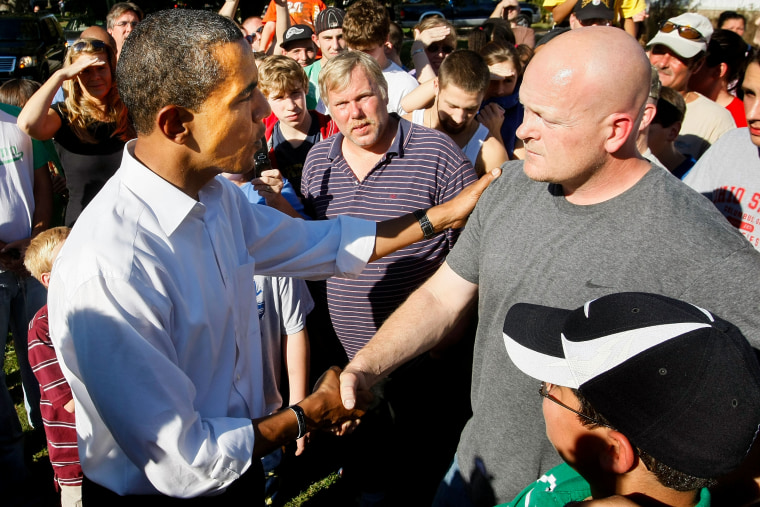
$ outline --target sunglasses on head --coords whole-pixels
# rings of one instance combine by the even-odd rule
[[[80,52],[84,50],[91,49],[99,51],[100,50],[105,50],[106,46],[105,42],[95,39],[96,40],[83,41],[79,41],[72,45],[72,50],[75,52]]]
[[[449,54],[453,52],[455,48],[450,46],[434,43],[429,45],[426,49],[429,52],[435,54],[441,52],[445,54]]]
[[[670,21],[664,21],[660,26],[660,31],[664,33],[670,33],[677,29],[679,36],[688,40],[702,40],[704,39],[701,33],[697,30],[689,26],[678,25]]]

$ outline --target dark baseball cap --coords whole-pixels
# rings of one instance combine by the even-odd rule
[[[281,45],[285,49],[292,43],[303,40],[312,40],[313,31],[312,28],[304,24],[292,25],[285,33]]]
[[[611,6],[611,0],[578,0],[574,8],[573,12],[578,20],[582,21],[590,19],[595,19],[614,20],[614,12]]]
[[[345,15],[345,11],[336,7],[328,7],[328,8],[320,12],[319,13],[314,20],[314,28],[317,35],[324,31],[338,28],[342,28]]]
[[[519,369],[536,379],[575,389],[616,429],[625,435],[636,446],[675,470],[700,478],[717,478],[737,468],[752,445],[760,424],[760,368],[755,352],[736,326],[699,307],[661,295],[630,292],[604,296],[572,311],[530,304],[516,304],[508,312],[502,331],[509,357]]]

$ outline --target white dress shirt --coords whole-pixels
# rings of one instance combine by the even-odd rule
[[[220,176],[208,183],[194,200],[138,162],[133,155],[134,143],[127,144],[121,167],[83,212],[55,263],[49,295],[50,329],[65,376],[71,385],[75,399],[80,458],[87,478],[119,494],[164,494],[183,498],[221,492],[250,466],[254,441],[251,419],[266,415],[262,383],[262,355],[253,280],[253,273],[317,278],[359,275],[373,250],[376,224],[344,216],[337,220],[310,222],[290,218],[270,207],[251,205],[234,185]]]

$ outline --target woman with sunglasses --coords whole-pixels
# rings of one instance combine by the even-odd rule
[[[411,48],[411,56],[415,67],[414,74],[419,83],[423,83],[431,80],[437,76],[440,65],[446,56],[455,50],[457,46],[457,34],[454,26],[444,18],[438,15],[428,15],[413,28],[415,40]]]
[[[31,137],[40,140],[53,139],[62,164],[66,173],[70,198],[65,217],[66,225],[71,226],[84,208],[120,165],[122,152],[125,140],[133,136],[129,127],[126,108],[120,99],[115,84],[116,55],[112,47],[98,39],[87,38],[77,40],[68,50],[63,68],[55,72],[29,100],[19,115],[18,126]],[[57,91],[62,86],[65,93],[65,101],[52,104]]]

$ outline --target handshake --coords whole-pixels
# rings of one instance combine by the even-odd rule
[[[344,435],[354,430],[372,400],[373,396],[368,388],[356,389],[357,382],[354,374],[342,373],[339,367],[333,366],[324,373],[317,382],[313,393],[297,404],[303,410],[305,429],[308,432],[315,430],[328,431],[336,435]],[[303,428],[299,428],[299,436],[304,433]],[[300,426],[302,420],[298,417]]]

